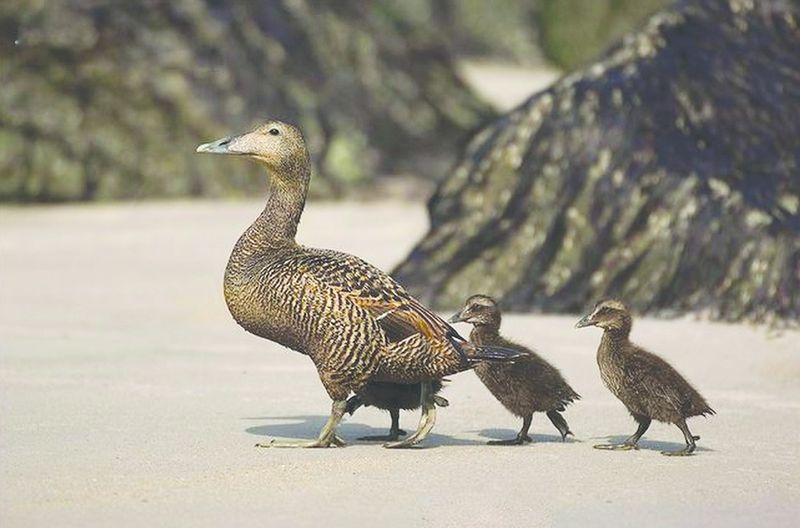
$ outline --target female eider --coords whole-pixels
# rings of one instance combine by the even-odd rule
[[[495,300],[485,295],[474,295],[467,300],[463,309],[450,319],[450,323],[461,322],[471,323],[474,327],[470,335],[470,343],[481,346],[495,346],[518,351],[523,355],[512,364],[480,364],[475,369],[477,376],[495,397],[513,414],[523,419],[522,428],[514,439],[488,442],[493,445],[519,445],[533,441],[528,434],[534,412],[544,412],[559,432],[563,442],[571,432],[565,419],[561,414],[567,405],[581,397],[567,383],[557,369],[529,349],[500,336],[501,312]]]
[[[230,313],[245,330],[307,355],[315,363],[321,382],[333,401],[330,417],[315,441],[279,443],[273,441],[262,446],[323,447],[343,444],[334,433],[345,411],[348,393],[361,391],[370,381],[421,383],[422,418],[418,430],[403,441],[388,443],[386,447],[406,447],[418,443],[428,434],[435,420],[435,407],[431,392],[431,382],[444,376],[472,368],[482,360],[504,361],[515,358],[516,352],[490,347],[477,347],[464,340],[452,327],[412,297],[387,274],[354,256],[334,251],[303,247],[294,240],[307,195],[311,171],[308,151],[301,133],[296,127],[280,121],[270,121],[247,133],[200,145],[196,152],[243,156],[261,164],[268,170],[272,190],[264,210],[236,243],[225,271],[224,294]]]
[[[597,303],[592,312],[577,323],[575,327],[597,326],[605,330],[596,356],[603,383],[626,407],[638,424],[636,432],[621,444],[602,444],[594,446],[599,449],[627,450],[636,448],[638,441],[647,430],[652,420],[675,424],[684,435],[686,447],[677,451],[666,451],[661,454],[673,456],[690,455],[696,448],[695,442],[701,437],[692,435],[686,422],[689,417],[716,414],[704,398],[666,361],[634,344],[629,339],[632,323],[632,317],[627,307],[621,301],[612,299]]]

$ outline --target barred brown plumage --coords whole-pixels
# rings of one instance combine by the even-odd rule
[[[450,322],[465,322],[475,325],[470,334],[470,342],[479,345],[488,345],[517,350],[524,355],[512,364],[480,364],[474,370],[481,381],[505,408],[523,420],[523,425],[516,437],[508,440],[490,441],[491,445],[519,445],[533,441],[528,434],[534,412],[544,412],[559,432],[563,442],[571,432],[565,419],[561,414],[568,405],[581,397],[569,385],[557,369],[530,349],[506,339],[499,334],[502,316],[499,306],[493,298],[483,295],[473,295],[466,301],[463,309],[451,318]]]
[[[597,361],[604,384],[625,406],[638,424],[637,431],[622,444],[599,444],[595,448],[622,450],[635,449],[640,438],[647,430],[652,420],[675,424],[684,434],[686,446],[683,450],[661,452],[666,455],[689,455],[695,450],[698,437],[691,434],[685,419],[694,416],[712,415],[716,413],[697,390],[666,361],[634,344],[629,339],[632,323],[632,317],[626,305],[619,300],[609,299],[596,304],[593,311],[578,322],[575,327],[597,326],[605,330],[597,353]]]
[[[358,392],[370,382],[420,383],[423,414],[419,429],[406,440],[386,445],[390,447],[403,447],[419,443],[433,427],[434,407],[430,384],[441,377],[471,368],[481,360],[513,360],[518,354],[514,351],[470,345],[451,326],[408,294],[406,290],[385,273],[354,256],[335,251],[304,247],[296,243],[295,236],[306,198],[310,176],[309,156],[301,132],[292,125],[278,121],[270,121],[250,132],[198,146],[197,152],[241,155],[263,164],[269,172],[272,190],[264,211],[236,242],[225,272],[224,293],[230,313],[245,330],[276,342],[309,356],[314,363],[324,387],[333,401],[331,416],[317,439],[292,446],[323,447],[343,444],[334,433],[346,407],[346,399],[350,392]],[[272,443],[265,446],[289,445]]]

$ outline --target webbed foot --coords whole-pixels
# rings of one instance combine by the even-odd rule
[[[363,436],[358,438],[359,441],[376,441],[389,442],[396,441],[402,436],[406,436],[407,432],[401,429],[396,431],[391,431],[385,435],[371,435]]]
[[[523,445],[534,441],[527,435],[518,435],[512,439],[500,440],[496,440],[488,441],[487,445],[507,446],[518,445]]]
[[[696,445],[687,445],[686,447],[680,450],[674,451],[662,451],[661,454],[667,456],[688,456],[692,455],[696,448]]]
[[[340,447],[346,445],[339,438],[332,438],[327,440],[320,439],[300,441],[285,441],[271,440],[266,443],[259,443],[255,444],[255,447],[264,448],[317,448]]]
[[[402,440],[396,441],[391,441],[384,444],[384,448],[409,448],[414,446],[426,438],[435,424],[436,412],[436,405],[433,398],[429,397],[430,391],[429,384],[423,382],[421,391],[422,413],[421,419],[418,428],[414,433]]]
[[[336,429],[345,411],[347,403],[345,400],[335,400],[332,405],[331,414],[326,423],[323,427],[317,439],[313,440],[287,441],[278,441],[274,439],[266,443],[257,443],[254,447],[265,448],[315,448],[342,447],[346,445],[344,441],[336,435]]]
[[[608,450],[617,450],[621,451],[634,450],[639,450],[637,444],[627,443],[628,442],[620,444],[597,444],[593,446],[595,449]]]

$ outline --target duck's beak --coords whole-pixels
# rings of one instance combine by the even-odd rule
[[[197,154],[198,153],[227,154],[240,154],[239,152],[233,151],[230,148],[231,143],[235,138],[235,136],[228,136],[211,142],[199,145],[196,149]]]
[[[462,322],[463,320],[462,315],[463,311],[459,311],[453,315],[448,319],[448,323],[452,324],[455,323]]]
[[[575,324],[575,328],[582,328],[588,326],[590,326],[594,324],[592,317],[593,313],[585,316],[581,319]]]

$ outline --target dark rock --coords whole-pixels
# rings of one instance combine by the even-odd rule
[[[439,187],[429,203],[431,228],[394,275],[426,302],[449,309],[474,292],[498,297],[507,309],[575,312],[604,296],[622,296],[637,312],[676,313],[695,311],[726,320],[796,319],[800,317],[800,2],[785,0],[709,0],[683,2],[652,17],[640,32],[630,35],[593,65],[564,78],[480,132],[467,148],[462,161]]]

